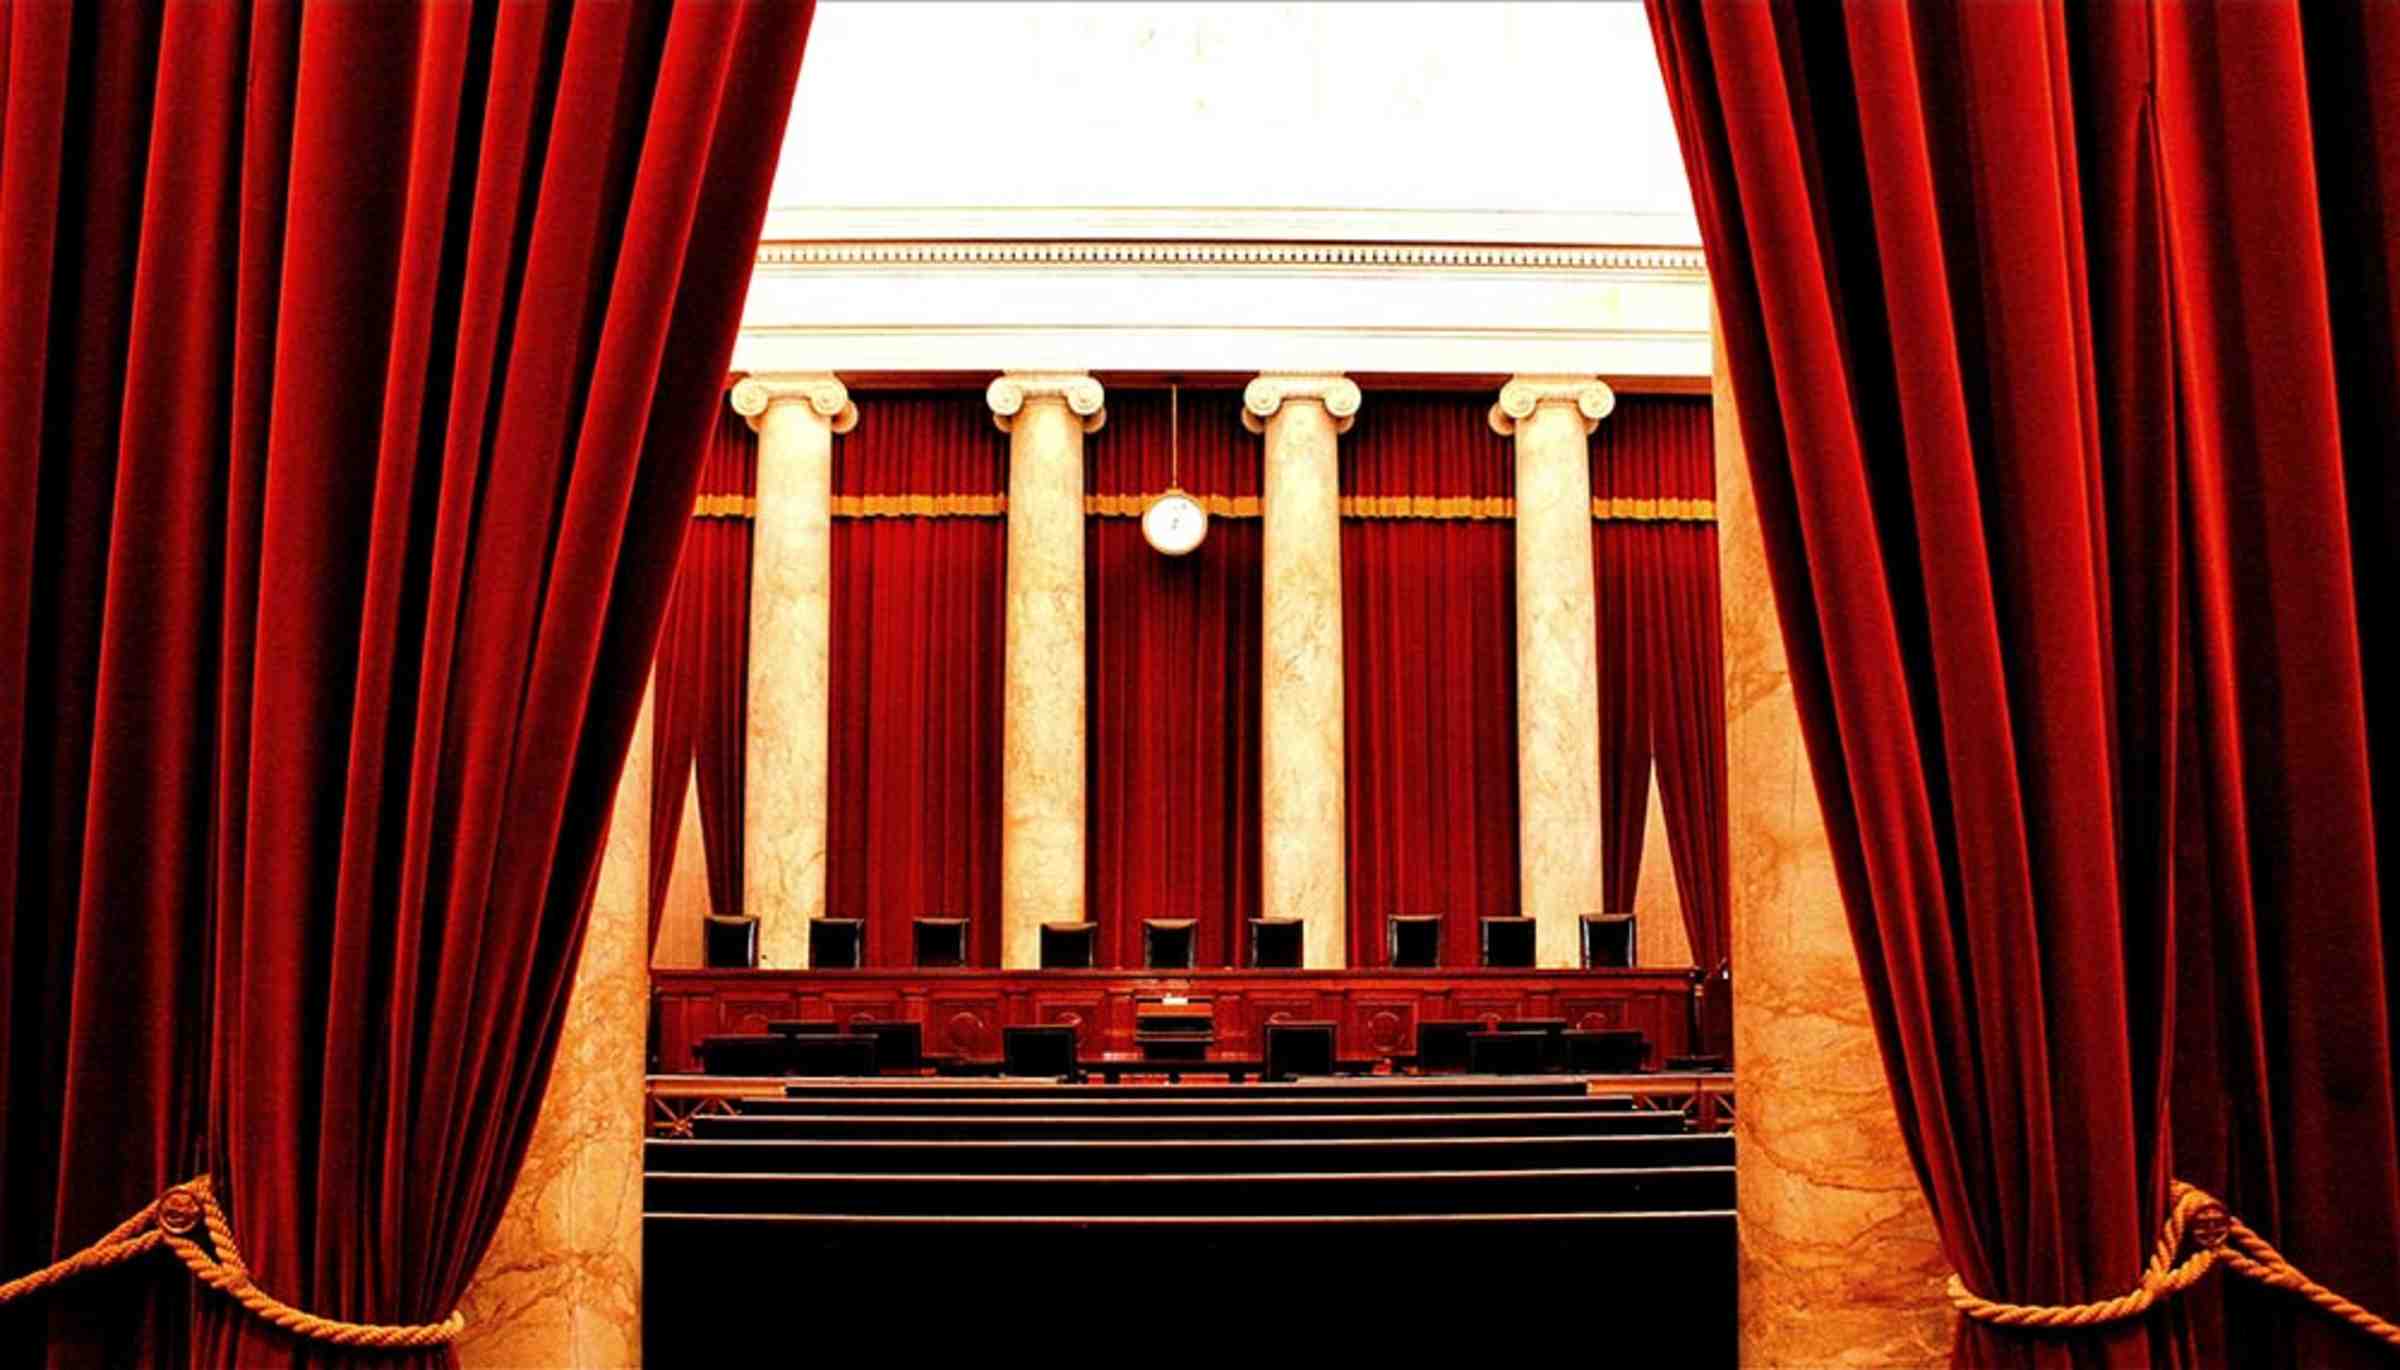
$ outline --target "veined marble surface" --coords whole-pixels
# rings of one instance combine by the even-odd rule
[[[1694,964],[1674,867],[1658,775],[1654,767],[1649,782],[1642,862],[1635,896],[1637,964],[1648,966],[1673,966]]]
[[[1740,1090],[1737,1116],[1741,1364],[1762,1367],[1919,1367],[1947,1363],[1955,1318],[1943,1291],[1948,1268],[1898,1130],[1800,730],[1734,404],[1720,351],[1714,396],[1728,726],[1734,1043]]]

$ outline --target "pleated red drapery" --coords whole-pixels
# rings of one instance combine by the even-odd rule
[[[696,772],[710,912],[728,917],[742,913],[750,575],[758,440],[744,419],[725,406],[716,419],[703,460],[700,483],[655,666],[650,886],[651,941],[656,944],[685,805]]]
[[[1006,554],[1007,437],[996,429],[981,391],[876,395],[855,430],[834,440],[827,913],[866,919],[868,963],[905,966],[912,959],[911,920],[921,916],[969,917],[973,963],[993,967],[999,962],[1000,785]]]
[[[1185,390],[1175,405],[1166,391],[1111,391],[1108,425],[1087,441],[1087,663],[1088,689],[1087,916],[1099,924],[1098,961],[1105,966],[1141,966],[1143,918],[1195,918],[1195,963],[1207,967],[1239,964],[1246,921],[1259,910],[1259,742],[1261,677],[1261,439],[1242,428],[1238,393]],[[1171,478],[1213,510],[1202,546],[1182,558],[1168,558],[1147,545],[1138,517],[1148,497],[1167,488]],[[1180,454],[1169,452],[1169,409],[1180,409]]]
[[[1505,512],[1513,493],[1513,447],[1489,427],[1487,395],[1377,393],[1343,441],[1343,542],[1349,930],[1352,965],[1387,965],[1386,919],[1393,914],[1444,914],[1443,964],[1463,968],[1479,963],[1478,917],[1516,915],[1519,899],[1515,670],[1514,532]]]
[[[0,1273],[12,1276],[86,1244],[177,1180],[211,1172],[259,1285],[312,1312],[354,1320],[429,1322],[452,1310],[507,1201],[549,1072],[609,813],[735,330],[810,7],[753,3],[700,6],[13,7],[5,16],[8,77],[0,133],[0,395],[0,920]],[[363,1364],[269,1330],[159,1256],[0,1313],[0,1359],[12,1363]]]
[[[1711,401],[1702,397],[1620,394],[1616,409],[1595,431],[1591,457],[1601,698],[1603,823],[1609,839],[1603,894],[1612,910],[1631,910],[1644,835],[1651,768],[1655,763],[1674,870],[1648,873],[1650,879],[1675,879],[1695,964],[1712,971],[1724,961],[1730,936],[1722,629],[1713,502],[1715,457]]]
[[[1651,13],[1699,208],[1805,733],[1901,1122],[1951,1259],[1972,1290],[2023,1303],[2081,1302],[2134,1287],[2172,1175],[2209,1187],[2309,1273],[2388,1317],[2400,1316],[2400,1151],[2392,1047],[2399,948],[2391,880],[2400,768],[2393,587],[2400,584],[2399,406],[2400,14],[2384,6],[1810,7],[1653,0]],[[2278,1294],[2217,1280],[2149,1319],[2073,1339],[1962,1331],[1963,1365],[2382,1365],[2379,1349]]]

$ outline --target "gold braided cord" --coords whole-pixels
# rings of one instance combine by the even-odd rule
[[[1006,513],[1006,496],[1002,494],[895,494],[891,495],[836,495],[831,498],[830,516],[840,518],[915,517],[999,517]]]
[[[2229,1212],[2219,1199],[2181,1180],[2170,1183],[2169,1208],[2150,1259],[2136,1287],[2124,1295],[2076,1305],[2027,1305],[1987,1299],[1972,1293],[1955,1273],[1948,1280],[1948,1297],[1963,1314],[1979,1321],[2010,1328],[2052,1330],[2098,1327],[2140,1316],[2164,1299],[2183,1293],[2219,1264],[2260,1283],[2299,1294],[2316,1307],[2395,1348],[2400,1348],[2400,1327],[2309,1279],[2262,1237]]]
[[[1105,517],[1141,517],[1162,492],[1149,494],[1098,494],[1085,496],[1086,516]],[[1263,510],[1260,496],[1197,495],[1187,493],[1187,497],[1197,502],[1211,517],[1248,519],[1261,517]]]
[[[87,1248],[50,1266],[0,1285],[0,1306],[40,1292],[80,1274],[124,1263],[164,1244],[202,1282],[226,1294],[258,1318],[297,1337],[340,1346],[381,1350],[412,1350],[436,1347],[453,1342],[465,1328],[463,1315],[454,1311],[442,1322],[412,1325],[355,1323],[313,1315],[276,1299],[254,1284],[206,1174],[171,1188]],[[205,1248],[191,1233],[204,1225],[209,1238]]]
[[[754,497],[737,494],[703,494],[696,497],[693,518],[708,518],[755,519],[757,503]]]
[[[1714,522],[1716,518],[1715,502],[1711,499],[1689,498],[1614,498],[1594,497],[1591,503],[1594,520],[1653,522]]]

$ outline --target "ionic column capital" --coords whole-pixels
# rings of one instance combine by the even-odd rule
[[[1098,432],[1106,420],[1104,387],[1087,373],[1031,372],[1008,372],[995,379],[987,389],[986,397],[997,427],[1004,432],[1011,432],[1015,418],[1031,402],[1058,401],[1081,420],[1084,433]]]
[[[769,411],[779,405],[805,405],[835,433],[846,433],[856,426],[858,414],[841,379],[829,373],[766,373],[747,376],[732,387],[729,399],[733,410],[744,417],[755,432],[761,430]]]
[[[1333,420],[1336,433],[1348,432],[1363,399],[1358,385],[1339,373],[1303,373],[1265,372],[1249,383],[1244,392],[1243,422],[1251,433],[1265,433],[1266,425],[1287,401],[1312,401],[1320,404]]]
[[[1544,405],[1563,406],[1572,405],[1580,415],[1587,436],[1596,429],[1598,422],[1614,411],[1615,393],[1606,383],[1594,377],[1566,375],[1523,375],[1512,378],[1502,389],[1488,416],[1491,427],[1502,436],[1511,436]]]

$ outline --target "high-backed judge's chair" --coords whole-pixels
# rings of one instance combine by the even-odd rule
[[[815,969],[859,969],[863,963],[864,919],[819,917],[809,921],[809,965]]]
[[[758,954],[758,919],[756,915],[723,916],[709,914],[705,916],[703,954],[708,969],[756,967]]]
[[[1303,965],[1304,925],[1300,918],[1253,918],[1248,921],[1249,943],[1249,965],[1256,969],[1301,969]]]
[[[1144,919],[1144,966],[1151,969],[1187,970],[1193,968],[1195,953],[1196,919]]]
[[[919,917],[912,922],[914,963],[918,968],[957,968],[966,965],[968,919],[953,917]]]
[[[1439,968],[1440,962],[1442,915],[1394,915],[1387,920],[1387,961],[1392,968],[1423,969]]]
[[[1046,922],[1041,925],[1039,942],[1040,966],[1044,969],[1090,969],[1094,966],[1097,924],[1089,921]]]
[[[1583,915],[1580,921],[1583,965],[1587,968],[1628,968],[1634,964],[1636,941],[1635,915],[1628,913]]]
[[[1521,916],[1485,917],[1480,920],[1480,948],[1482,964],[1488,968],[1528,969],[1535,965],[1536,934],[1534,918]]]

